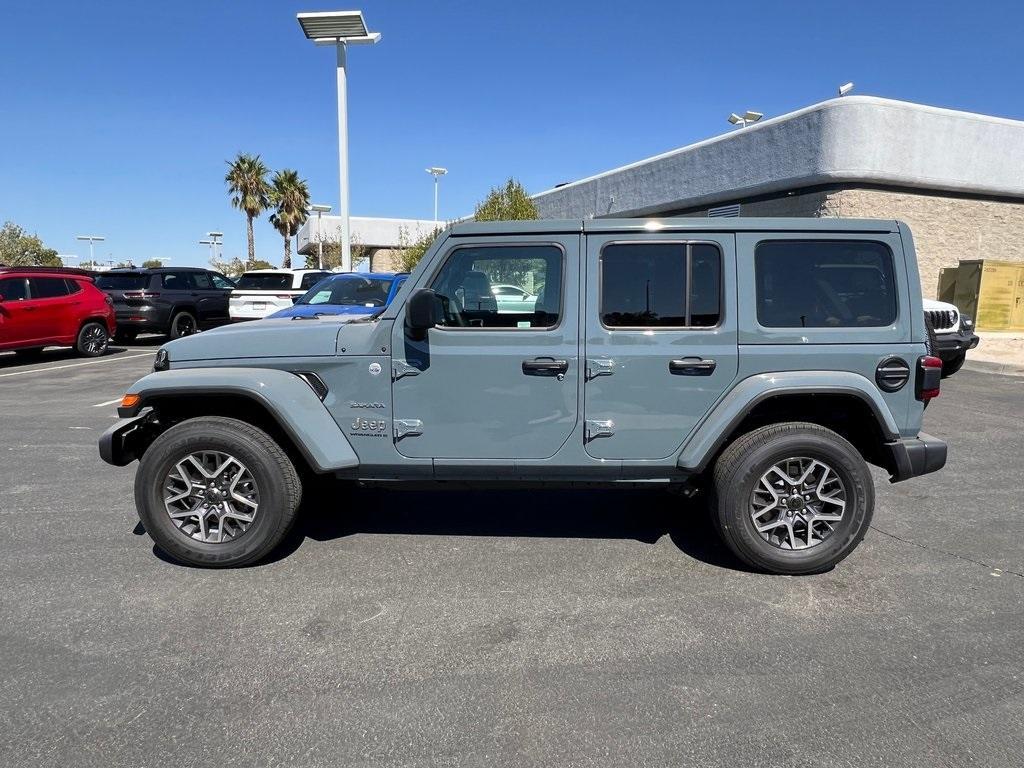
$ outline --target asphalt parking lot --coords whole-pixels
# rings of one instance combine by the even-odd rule
[[[223,572],[180,567],[158,556],[137,525],[132,499],[133,466],[115,470],[99,461],[95,445],[125,387],[149,369],[155,345],[142,343],[90,362],[56,351],[29,365],[0,354],[0,766],[160,766],[395,765],[1006,766],[1024,764],[1024,379],[964,371],[948,381],[926,415],[926,430],[951,442],[950,463],[942,473],[891,487],[881,475],[874,526],[859,549],[832,572],[812,578],[774,577],[745,572],[717,545],[696,503],[641,492],[384,492],[324,484],[305,502],[303,521],[282,555],[259,567]]]

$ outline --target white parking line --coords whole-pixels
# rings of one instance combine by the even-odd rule
[[[23,370],[6,373],[0,373],[0,378],[31,374],[34,373],[41,373],[83,366],[100,364],[152,356],[156,353],[149,353],[145,353],[127,356],[119,356],[63,365],[32,369],[33,370]]]
[[[103,407],[112,405],[121,402],[122,398],[119,398],[112,400],[93,405],[92,407]]]

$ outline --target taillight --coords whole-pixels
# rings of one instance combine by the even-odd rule
[[[942,367],[942,362],[940,358],[929,355],[919,357],[917,375],[915,387],[915,393],[918,400],[926,403],[940,394],[940,387]]]
[[[291,299],[293,295],[289,294],[279,294],[275,296],[275,298],[280,299]]]

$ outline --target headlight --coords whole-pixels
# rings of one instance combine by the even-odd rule
[[[156,372],[164,371],[168,370],[170,366],[169,355],[165,349],[159,349],[155,358],[153,369]]]

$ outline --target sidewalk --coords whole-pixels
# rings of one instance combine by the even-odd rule
[[[1024,376],[1024,331],[977,331],[980,341],[976,349],[968,352],[964,369],[1009,375]]]

